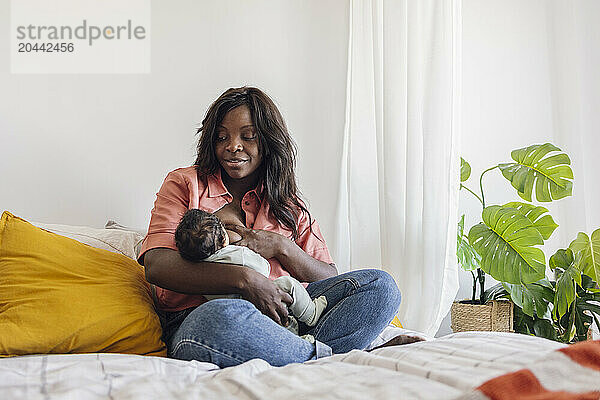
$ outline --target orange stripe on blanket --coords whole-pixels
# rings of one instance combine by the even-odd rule
[[[589,341],[576,343],[565,348],[558,350],[570,358],[575,362],[585,367],[596,370],[600,370],[600,341],[596,340],[597,341]]]
[[[489,380],[476,389],[492,400],[598,400],[600,397],[600,392],[573,393],[561,391],[550,391],[543,388],[539,381],[530,370],[524,369]]]

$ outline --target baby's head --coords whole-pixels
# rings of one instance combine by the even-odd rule
[[[175,232],[175,243],[182,257],[188,261],[197,262],[206,258],[225,246],[229,243],[228,236],[222,223],[217,216],[199,209],[190,209],[183,216]]]

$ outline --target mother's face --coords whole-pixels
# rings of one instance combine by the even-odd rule
[[[247,106],[243,105],[231,110],[225,115],[221,123],[217,128],[217,132],[215,144],[215,154],[217,159],[222,167],[229,176],[234,179],[242,179],[252,176],[257,170],[262,162],[262,155],[259,148],[259,144],[257,128],[254,126],[250,112]]]

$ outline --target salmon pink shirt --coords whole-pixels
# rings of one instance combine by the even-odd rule
[[[143,265],[144,254],[150,249],[161,248],[177,249],[174,238],[175,231],[184,213],[189,209],[197,208],[212,213],[233,201],[233,197],[227,190],[222,181],[220,169],[215,174],[198,177],[195,166],[173,170],[167,175],[159,191],[151,213],[150,225],[137,261]],[[246,228],[271,231],[282,235],[291,239],[292,232],[269,216],[269,204],[262,200],[260,190],[254,189],[244,195],[241,205],[246,217]],[[318,260],[331,264],[333,263],[317,222],[312,218],[312,234],[309,228],[308,213],[302,212],[297,222],[298,237],[294,242],[309,255]],[[184,294],[156,287],[156,292],[159,308],[165,311],[178,311],[187,308],[197,306],[207,301],[204,296]],[[270,279],[290,274],[275,257],[268,260],[271,266]]]

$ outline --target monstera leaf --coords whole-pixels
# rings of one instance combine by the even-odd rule
[[[596,229],[589,238],[584,232],[579,232],[577,237],[569,246],[574,254],[581,253],[581,257],[577,263],[577,267],[585,274],[597,282],[600,282],[600,229]]]
[[[550,315],[548,306],[554,299],[554,289],[548,280],[545,278],[535,283],[529,284],[512,284],[503,282],[502,284],[510,295],[511,299],[517,306],[521,308],[523,312],[531,317],[534,317],[534,311],[538,318],[549,318]]]
[[[512,186],[517,190],[519,196],[528,201],[532,201],[532,193],[535,181],[535,192],[537,201],[548,202],[572,195],[572,184],[573,174],[570,166],[570,160],[567,154],[561,152],[559,148],[549,143],[534,145],[512,151],[511,156],[515,163],[504,163],[498,165],[504,177],[510,181]]]
[[[578,341],[586,340],[586,338],[589,326],[594,322],[600,327],[600,321],[597,320],[600,316],[600,305],[597,304],[600,302],[600,293],[590,290],[596,286],[596,282],[585,275],[581,275],[581,285],[576,288],[577,292],[573,303],[565,314],[558,321],[561,329],[564,333],[561,337],[561,341],[566,343],[571,342],[574,338]]]
[[[467,237],[464,233],[464,220],[465,216],[463,214],[458,224],[457,235],[457,253],[458,263],[462,268],[463,270],[468,271],[476,270],[479,266],[481,257],[470,244]]]
[[[595,293],[587,291],[579,290],[575,308],[577,313],[583,316],[587,315],[591,316],[592,320],[596,323],[597,328],[600,328],[600,304],[599,306],[600,298],[600,293]],[[582,333],[582,337],[588,330],[584,328],[585,329],[581,329]]]
[[[554,301],[555,307],[553,312],[558,314],[558,318],[562,317],[568,310],[575,299],[577,284],[581,285],[581,272],[574,263],[575,258],[571,249],[559,249],[549,260],[550,269],[557,271],[557,277]]]
[[[545,207],[519,202],[511,202],[504,205],[504,207],[510,207],[515,208],[518,210],[532,222],[534,227],[536,228],[545,240],[549,239],[551,235],[558,226],[549,214],[545,215],[548,211]]]
[[[549,319],[542,319],[526,315],[520,307],[514,307],[514,326],[515,332],[542,337],[552,340],[558,340],[557,333],[555,328]]]
[[[460,176],[460,182],[465,182],[470,176],[471,172],[471,168],[468,162],[461,157]]]
[[[531,221],[518,210],[512,207],[496,206],[489,206],[484,209],[482,215],[483,222],[472,227],[468,234],[469,242],[481,256],[481,269],[499,281],[516,284],[536,282],[545,277],[545,256],[541,249],[533,246],[543,244],[543,237]]]

